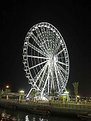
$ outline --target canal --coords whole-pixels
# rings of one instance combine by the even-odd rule
[[[33,114],[27,112],[16,110],[12,110],[1,108],[0,109],[0,121],[1,121],[1,117],[2,119],[5,115],[5,117],[9,117],[10,119],[8,121],[81,121],[81,120],[74,117],[72,118],[73,117],[60,116],[56,117],[58,116],[48,116],[50,115],[46,116]],[[8,120],[4,120],[6,121]]]

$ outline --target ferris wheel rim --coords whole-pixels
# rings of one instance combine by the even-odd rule
[[[27,55],[27,58],[31,57],[32,58],[37,58],[46,59],[46,61],[40,63],[30,68],[29,69],[29,65],[28,62],[29,64],[28,60],[26,61],[27,63],[30,76],[30,77],[27,78],[30,79],[31,76],[33,82],[32,82],[34,87],[35,84],[36,86],[36,82],[34,82],[34,76],[33,78],[30,70],[45,63],[46,67],[45,66],[46,70],[48,65],[48,60],[50,59],[47,55],[46,57],[46,52],[42,52],[39,48],[37,48],[31,44],[29,43],[28,42],[28,41],[26,41],[27,40],[31,37],[30,32],[31,34],[31,32],[36,30],[37,26],[40,27],[44,25],[44,27],[50,27],[48,28],[53,27],[51,30],[54,32],[55,32],[58,34],[57,36],[61,37],[61,40],[65,46],[63,49],[64,50],[62,50],[58,53],[55,55],[57,56],[61,54],[62,52],[66,51],[67,56],[68,60],[67,64],[63,63],[64,62],[57,61],[57,65],[56,63],[57,67],[56,66],[55,70],[59,70],[56,74],[55,72],[57,78],[57,75],[61,72],[62,77],[59,78],[63,78],[64,75],[63,75],[61,71],[63,71],[65,73],[67,73],[67,78],[65,84],[65,86],[68,80],[69,74],[69,56],[67,48],[64,40],[61,34],[53,25],[48,23],[49,22],[43,22],[39,23],[35,25],[31,28],[30,29],[28,32],[26,37],[25,40],[25,42],[27,42],[27,44],[30,44],[26,47],[28,48],[28,46],[29,46],[35,50],[36,50],[42,55],[44,56],[39,57],[41,56],[30,55],[26,54]],[[66,72],[65,69],[60,65],[68,66],[68,71]],[[48,74],[47,79],[49,76]],[[24,55],[22,56],[25,56],[25,53]],[[64,55],[65,57],[65,52]],[[47,82],[46,80],[46,82],[45,85]],[[31,35],[33,36],[35,35]],[[43,71],[42,69],[41,71]],[[54,28],[54,31],[53,30]],[[60,43],[61,45],[61,42]]]

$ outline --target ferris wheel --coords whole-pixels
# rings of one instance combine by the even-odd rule
[[[69,57],[66,45],[62,36],[58,30],[52,25],[46,22],[42,22],[35,25],[31,28],[30,29],[27,34],[24,41],[23,52],[23,57],[24,69],[26,73],[26,77],[28,78],[29,84],[31,84],[31,88],[27,96],[28,97],[32,89],[35,89],[40,91],[41,95],[50,95],[51,91],[54,90],[58,94],[62,94],[64,90],[65,90],[69,75]]]

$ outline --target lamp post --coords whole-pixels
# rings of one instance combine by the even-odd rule
[[[69,92],[66,90],[64,93],[64,94],[66,97],[66,102],[70,101],[69,100]]]
[[[6,85],[7,90],[9,87],[9,85]]]
[[[73,84],[75,97],[76,99],[76,104],[77,102],[77,98],[78,92],[79,82],[74,82]]]
[[[77,100],[77,102],[78,104],[80,100],[80,96],[78,95],[76,96]]]
[[[20,90],[19,93],[19,102],[23,101],[21,100],[24,99],[24,90]]]
[[[6,98],[8,101],[9,97],[8,95],[10,86],[8,85],[6,85],[6,90],[5,88],[6,94]]]

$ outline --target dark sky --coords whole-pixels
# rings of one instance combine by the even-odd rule
[[[79,93],[80,95],[84,95],[91,96],[91,41],[91,10],[91,6],[90,2],[85,1],[79,2],[67,2],[67,0],[63,2],[58,2],[53,0],[53,1],[49,3],[49,2],[43,0],[37,3],[31,0],[30,1],[32,2],[28,2],[27,0],[20,2],[18,1],[20,0],[11,0],[7,1],[3,0],[3,2],[0,7],[1,9],[0,13],[1,19],[1,24],[0,51],[0,88],[4,88],[5,84],[10,84],[13,91],[16,91],[20,89],[23,89],[27,91],[29,90],[29,86],[27,82],[28,82],[25,76],[25,73],[23,69],[22,58],[22,52],[24,40],[26,34],[30,28],[31,27],[35,24],[39,22],[45,21],[50,23],[52,24],[59,30],[63,37],[66,43],[68,50],[70,58],[70,74],[69,81],[67,85],[68,90],[73,94],[73,90],[72,83],[76,81],[80,82],[79,83]]]

